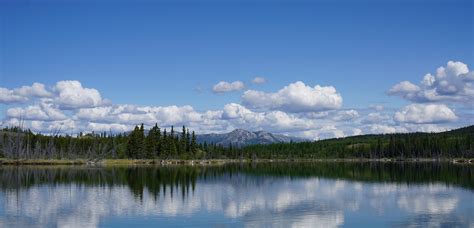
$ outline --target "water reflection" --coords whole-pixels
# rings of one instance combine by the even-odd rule
[[[240,226],[309,227],[361,226],[365,224],[401,226],[412,225],[450,225],[473,226],[474,222],[472,167],[443,164],[321,163],[317,164],[281,164],[231,165],[219,167],[123,167],[104,168],[72,167],[51,168],[26,167],[4,167],[0,169],[0,227],[24,226],[83,227],[129,225],[167,225],[171,226],[190,225],[206,226],[223,225]]]

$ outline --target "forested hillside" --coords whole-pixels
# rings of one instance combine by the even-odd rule
[[[173,126],[169,132],[162,130],[156,125],[146,132],[142,124],[128,134],[114,134],[106,132],[72,136],[55,133],[45,135],[18,128],[6,128],[0,131],[0,157],[12,159],[94,159],[98,160],[107,158],[120,159],[251,159],[263,158],[268,159],[285,159],[350,158],[459,158],[474,158],[474,126],[466,127],[451,131],[439,133],[410,133],[398,134],[366,135],[309,142],[289,143],[280,143],[239,147],[232,144],[225,146],[212,143],[197,143],[195,133],[189,131],[184,125],[180,132],[175,132]]]
[[[244,154],[248,156],[255,156],[269,158],[440,158],[463,157],[474,157],[474,125],[446,132],[438,133],[414,133],[370,135],[355,136],[351,137],[323,140],[312,142],[290,143],[266,145],[254,145],[243,148]]]

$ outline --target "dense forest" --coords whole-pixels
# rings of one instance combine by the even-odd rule
[[[226,146],[205,143],[197,144],[195,132],[191,132],[183,125],[181,132],[176,132],[172,126],[168,133],[166,129],[162,130],[157,125],[145,131],[143,124],[128,133],[116,134],[104,132],[99,133],[79,134],[75,136],[65,135],[57,132],[46,135],[25,130],[17,127],[0,130],[0,157],[12,159],[84,159],[99,160],[108,158],[115,159],[263,159],[306,159],[329,158],[468,158],[474,157],[474,126],[467,127],[440,133],[415,133],[368,135],[295,143],[281,143],[266,145],[254,145],[242,147],[237,147],[230,144]]]
[[[242,148],[244,156],[255,156],[267,158],[372,158],[372,159],[385,158],[474,158],[474,125],[470,126],[450,131],[438,133],[404,133],[356,136],[323,140],[312,142],[290,143],[285,143],[266,145],[253,145]]]

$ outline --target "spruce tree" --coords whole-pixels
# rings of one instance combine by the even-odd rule
[[[185,135],[186,150],[187,153],[190,153],[190,137],[191,139],[189,129],[187,129],[186,136]]]
[[[196,132],[192,131],[192,136],[190,146],[190,150],[193,156],[196,155],[197,151],[197,146],[195,133]]]
[[[160,135],[158,126],[155,123],[155,126],[150,129],[147,136],[146,137],[146,153],[145,157],[149,159],[153,159],[157,155],[157,151],[159,142],[159,135]]]
[[[169,155],[170,153],[170,158],[176,158],[177,154],[177,149],[176,144],[173,139],[172,141],[171,139],[170,144],[171,142],[170,147]]]
[[[166,159],[169,155],[169,142],[167,132],[165,128],[163,132],[163,137],[161,141],[161,156]]]
[[[139,144],[138,139],[138,135],[140,130],[138,126],[135,126],[134,130],[130,133],[128,137],[127,150],[127,157],[129,158],[133,158],[133,159],[137,158],[138,154]]]
[[[161,130],[158,126],[159,125],[155,124],[156,128],[156,145],[155,156],[161,156],[162,147],[162,143]]]
[[[138,145],[137,149],[138,153],[138,158],[142,159],[143,158],[145,157],[145,140],[144,131],[144,127],[143,123],[142,123],[137,134],[137,145]]]
[[[182,130],[181,137],[180,135],[179,142],[179,154],[181,155],[186,153],[186,129],[184,125],[183,124]]]

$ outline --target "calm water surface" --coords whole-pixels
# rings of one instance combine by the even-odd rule
[[[349,227],[386,226],[423,226],[474,227],[474,166],[437,163],[287,163],[283,164],[237,164],[214,167],[190,166],[163,167],[159,166],[109,167],[0,167],[0,227],[138,227],[174,226],[231,227],[328,227],[345,226]]]

